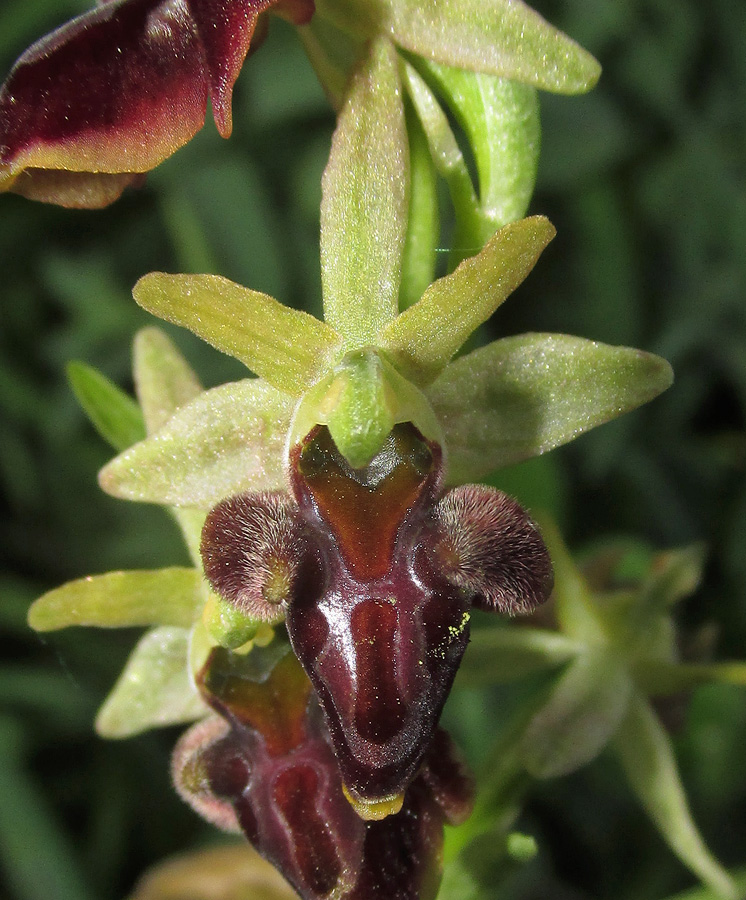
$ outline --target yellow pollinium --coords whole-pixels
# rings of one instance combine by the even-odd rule
[[[399,813],[402,807],[404,799],[404,792],[392,796],[370,801],[354,796],[343,783],[344,795],[359,817],[367,821],[380,821],[391,815]]]

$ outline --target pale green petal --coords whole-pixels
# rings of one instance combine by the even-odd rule
[[[108,738],[125,738],[153,728],[193,721],[207,714],[209,709],[199,695],[190,678],[187,663],[189,631],[183,628],[161,627],[147,632],[136,646],[116,684],[99,711],[96,720],[96,730],[102,736]]]
[[[671,848],[684,863],[722,899],[735,900],[740,896],[737,887],[729,875],[708,850],[692,818],[673,752],[670,739],[648,702],[638,696],[633,701],[615,739],[614,744],[633,790]]]
[[[167,335],[158,328],[149,327],[140,330],[136,336],[133,347],[133,372],[138,399],[143,413],[148,434],[152,434],[165,424],[178,409],[196,397],[203,389],[195,373]]]
[[[488,319],[497,308],[528,275],[542,251],[555,234],[555,229],[545,217],[535,216],[506,225],[491,239],[480,253],[462,262],[454,272],[434,282],[416,304],[398,316],[381,334],[380,344],[388,353],[402,374],[421,385],[429,384],[439,375],[451,358],[477,327]]]
[[[261,379],[246,379],[206,391],[176,413],[159,432],[117,457],[100,471],[99,480],[102,488],[112,495],[126,499],[175,506],[191,506],[208,509],[225,497],[244,491],[278,489],[285,487],[284,462],[284,444],[294,406],[293,398],[276,390]]]
[[[381,39],[373,44],[364,65],[355,75],[339,118],[322,184],[321,229],[321,261],[325,320],[343,336],[348,351],[374,344],[378,331],[397,314],[402,257],[408,214],[408,146],[396,53],[388,41]]]
[[[618,728],[625,714],[631,695],[632,683],[622,662],[611,655],[605,647],[595,651],[588,651],[570,663],[555,685],[547,701],[530,722],[524,734],[521,745],[522,759],[527,770],[537,778],[550,778],[568,774],[593,760],[608,743]]]
[[[70,362],[67,367],[67,375],[76,398],[91,422],[102,437],[117,451],[123,450],[145,437],[145,427],[142,414],[136,402],[105,376],[92,367],[80,362]]]
[[[139,305],[160,318],[187,328],[221,351],[236,358],[280,390],[296,395],[301,393],[323,373],[339,346],[340,339],[331,328],[309,314],[288,308],[269,296],[243,287],[219,276],[211,275],[171,275],[155,272],[140,278],[132,293]]]
[[[470,642],[457,674],[456,687],[471,687],[477,685],[497,683],[508,683],[525,677],[531,674],[566,663],[582,651],[582,645],[557,632],[522,626],[505,626],[472,630]]]
[[[625,347],[615,347],[565,335],[526,334],[500,340],[452,362],[426,392],[443,427],[449,456],[448,482],[455,484],[476,480],[498,468],[547,451],[654,398],[672,383],[672,370],[666,361],[651,354]]]
[[[491,75],[429,63],[422,60],[418,64],[438,86],[468,137],[475,158],[479,181],[479,204],[482,214],[492,225],[493,231],[525,215],[534,189],[538,165],[540,142],[539,102],[536,90],[528,85]]]
[[[584,92],[593,87],[600,74],[600,66],[592,56],[567,36],[553,27],[521,0],[440,0],[423,4],[420,0],[383,0],[394,40],[404,49],[446,65],[478,71],[526,83],[545,90],[569,94]]]
[[[30,626],[38,631],[50,631],[74,625],[84,626],[123,627],[161,624],[187,627],[191,624],[204,601],[202,574],[195,569],[171,567],[157,570],[140,570],[113,572],[72,581],[43,595],[30,607],[28,618]]]

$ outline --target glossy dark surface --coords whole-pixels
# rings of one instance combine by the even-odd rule
[[[442,463],[439,446],[426,442],[411,424],[396,426],[380,454],[365,468],[353,471],[334,446],[327,429],[319,426],[291,454],[291,477],[294,494],[313,535],[321,576],[296,584],[286,621],[292,645],[313,683],[324,710],[345,783],[351,794],[361,801],[375,801],[402,793],[413,778],[429,745],[468,640],[470,595],[444,579],[429,549],[433,543],[433,504],[440,484]]]
[[[195,808],[214,823],[229,827],[237,823],[252,844],[285,875],[304,900],[434,900],[439,884],[444,822],[457,823],[469,812],[473,784],[446,733],[437,732],[433,751],[406,795],[401,812],[378,822],[364,822],[344,797],[340,772],[321,714],[307,678],[294,656],[278,643],[244,657],[219,650],[213,652],[198,679],[203,695],[221,717],[196,726],[184,736],[176,752],[175,777],[184,795],[200,791]]]

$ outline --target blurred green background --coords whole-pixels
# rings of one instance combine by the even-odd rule
[[[130,342],[136,329],[153,321],[130,298],[131,285],[148,270],[215,272],[319,314],[318,206],[333,117],[291,28],[275,20],[267,43],[245,68],[235,90],[233,138],[223,143],[211,125],[111,210],[71,213],[8,196],[0,197],[0,253],[3,313],[0,334],[0,623],[3,654],[0,663],[0,896],[21,900],[113,900],[124,897],[141,871],[164,856],[212,837],[170,790],[167,760],[176,729],[109,744],[93,736],[92,719],[135,639],[130,632],[71,631],[39,638],[24,624],[28,604],[44,590],[84,574],[178,562],[185,557],[175,530],[162,511],[115,501],[97,490],[95,473],[110,455],[77,406],[66,383],[65,364],[83,359],[130,388]],[[496,336],[528,330],[567,332],[611,343],[639,346],[667,357],[676,372],[675,386],[650,406],[501,477],[529,506],[551,508],[573,549],[617,535],[635,535],[660,548],[704,540],[709,550],[705,582],[681,612],[682,635],[706,635],[715,657],[743,657],[746,644],[746,167],[746,20],[739,0],[543,0],[534,6],[599,58],[605,70],[597,90],[580,99],[542,95],[544,137],[538,189],[530,211],[548,214],[559,230],[536,270],[489,325]],[[533,794],[520,825],[539,840],[539,857],[493,894],[495,898],[658,900],[693,883],[628,795],[613,762],[604,757],[579,774],[546,785]],[[746,853],[746,692],[711,686],[681,705],[676,745],[695,816],[711,846],[727,864],[743,864]],[[0,68],[5,73],[21,51],[38,36],[87,7],[76,0],[4,0],[0,13]],[[242,367],[180,331],[172,335],[208,386],[242,375]],[[450,713],[474,753],[493,736],[483,723],[484,697],[463,697]]]

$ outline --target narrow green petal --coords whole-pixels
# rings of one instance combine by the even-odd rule
[[[208,509],[225,497],[244,491],[280,489],[285,486],[284,463],[285,440],[294,406],[293,398],[276,390],[260,379],[246,379],[206,391],[176,413],[159,432],[112,460],[99,474],[99,481],[105,492],[124,499],[174,506],[189,506]]]
[[[711,683],[722,683],[746,687],[746,662],[733,661],[703,664],[681,664],[660,660],[643,660],[635,666],[635,675],[636,679],[645,692],[653,695],[672,694],[693,689],[699,685]]]
[[[435,169],[447,184],[456,217],[456,228],[453,237],[453,254],[457,261],[478,251],[492,232],[490,224],[482,216],[470,174],[464,158],[446,115],[435,96],[426,83],[411,65],[403,62],[401,66],[402,79],[426,136]]]
[[[364,65],[354,76],[333,137],[331,152],[322,183],[321,232],[321,260],[325,320],[343,336],[348,351],[374,344],[378,332],[397,314],[401,266],[407,221],[409,194],[408,175],[409,171],[408,146],[396,53],[389,41],[381,39],[372,44]]]
[[[670,739],[651,707],[641,696],[635,696],[615,739],[614,744],[633,790],[673,851],[693,872],[722,898],[737,900],[739,893],[735,884],[729,875],[708,850],[693,820],[679,775]]]
[[[145,437],[145,428],[142,414],[136,402],[106,377],[95,369],[81,362],[70,362],[67,367],[68,379],[78,402],[100,435],[117,451],[123,450]]]
[[[467,135],[475,157],[479,181],[479,206],[485,218],[492,223],[493,231],[524,216],[532,195],[537,175],[540,141],[540,126],[538,94],[531,86],[492,75],[444,66],[422,60],[417,62],[447,99],[449,106]]]
[[[196,397],[203,389],[195,373],[165,333],[158,328],[148,327],[139,331],[135,338],[133,349],[133,371],[138,399],[143,413],[148,434],[155,432],[181,407]]]
[[[149,729],[193,721],[207,714],[209,710],[200,697],[189,675],[187,660],[189,631],[183,628],[161,627],[147,632],[134,649],[120,677],[98,713],[96,720],[96,730],[102,736],[108,738],[127,738]]]
[[[456,686],[461,687],[498,683],[508,683],[525,677],[531,674],[566,663],[577,655],[582,649],[582,645],[556,632],[528,627],[504,626],[472,630],[470,643],[458,672]]]
[[[565,335],[525,334],[500,340],[452,362],[426,392],[443,426],[449,455],[448,481],[453,484],[476,480],[498,468],[547,451],[654,398],[672,384],[673,376],[668,362],[649,353],[625,347],[615,347]]]
[[[597,756],[613,736],[622,721],[631,695],[632,683],[622,663],[603,649],[584,653],[571,662],[554,687],[546,703],[531,720],[524,734],[521,746],[523,762],[527,770],[537,778],[549,778],[565,775],[588,763]]]
[[[434,279],[440,231],[436,173],[422,125],[409,107],[407,111],[407,123],[410,151],[411,179],[408,223],[403,256],[399,303],[399,310],[406,309],[415,303]]]
[[[140,570],[113,572],[72,581],[43,595],[30,608],[28,616],[29,625],[37,631],[45,632],[72,626],[128,627],[159,624],[189,626],[204,601],[202,590],[203,580],[199,571],[191,568],[171,567],[157,570]]]
[[[404,375],[420,385],[429,384],[441,373],[451,358],[476,328],[488,319],[497,308],[528,275],[543,250],[557,232],[545,217],[535,216],[506,225],[491,239],[480,253],[462,262],[454,272],[434,282],[416,304],[398,316],[381,334],[380,343]]]
[[[581,93],[593,87],[600,75],[600,66],[594,58],[571,39],[550,25],[536,12],[519,0],[440,0],[424,4],[419,0],[382,0],[380,5],[385,11],[388,26],[395,41],[406,50],[446,65],[488,73],[532,85],[545,90],[566,94]]]
[[[297,395],[309,386],[322,374],[340,344],[339,337],[332,329],[309,314],[286,307],[267,295],[245,288],[219,276],[211,275],[171,275],[155,272],[140,278],[132,293],[139,305],[162,319],[187,328],[221,351],[236,358],[280,390]]]

